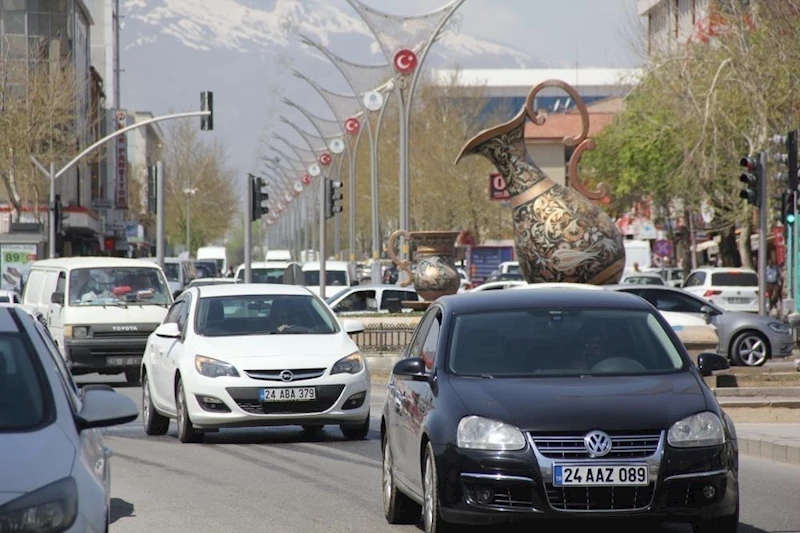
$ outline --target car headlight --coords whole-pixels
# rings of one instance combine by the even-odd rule
[[[78,513],[78,491],[76,482],[72,477],[68,477],[41,488],[33,492],[20,497],[0,507],[0,531],[11,531],[23,533],[58,533],[66,531],[74,524]]]
[[[668,431],[667,440],[670,445],[678,448],[699,447],[719,445],[725,443],[725,438],[723,425],[720,419],[715,413],[709,412],[702,412],[697,414],[687,417],[675,423]]]
[[[489,450],[522,450],[526,444],[524,435],[519,429],[512,425],[478,416],[468,416],[461,419],[457,431],[457,444],[458,448]]]
[[[356,374],[362,371],[364,367],[364,362],[360,352],[355,352],[337,361],[332,367],[330,375],[341,373]]]
[[[771,322],[766,325],[772,330],[777,333],[786,334],[790,334],[790,329],[786,324],[777,322]]]
[[[200,355],[195,355],[195,367],[198,373],[204,376],[212,378],[228,376],[233,377],[240,377],[234,366],[228,363],[215,359]]]

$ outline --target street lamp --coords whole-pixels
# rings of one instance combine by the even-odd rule
[[[197,188],[185,188],[184,193],[186,197],[186,250],[190,258],[191,256],[191,249],[190,244],[191,230],[190,201],[191,197],[197,193]]]

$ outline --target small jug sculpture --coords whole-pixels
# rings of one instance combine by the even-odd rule
[[[390,237],[388,242],[387,251],[390,257],[399,270],[404,270],[410,278],[400,285],[407,286],[413,284],[418,295],[428,302],[432,301],[442,296],[455,294],[460,286],[460,277],[454,264],[455,244],[460,232],[440,231],[422,231],[410,232],[402,230],[397,230]],[[401,236],[405,237],[406,241],[413,241],[416,245],[416,249],[413,259],[416,264],[416,272],[412,272],[409,260],[399,260],[394,250],[396,239]]]
[[[588,191],[580,180],[577,168],[582,152],[595,146],[588,137],[589,125],[588,110],[577,92],[566,83],[558,80],[548,80],[534,87],[528,96],[524,107],[516,117],[509,122],[481,132],[466,144],[456,160],[456,164],[466,155],[479,154],[489,159],[505,179],[514,211],[513,216],[515,246],[522,273],[529,283],[558,282],[588,283],[598,285],[618,283],[625,266],[625,253],[622,236],[613,221],[590,200],[604,198],[609,190],[602,184],[599,191]],[[566,137],[563,142],[568,146],[576,146],[569,162],[570,187],[564,187],[552,181],[530,158],[526,150],[524,134],[527,117],[540,126],[547,120],[533,108],[535,95],[545,87],[558,87],[568,93],[576,103],[582,119],[582,133],[578,138]]]

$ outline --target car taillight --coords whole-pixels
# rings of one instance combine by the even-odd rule
[[[704,293],[703,297],[709,297],[721,294],[721,291],[715,290],[708,290]]]

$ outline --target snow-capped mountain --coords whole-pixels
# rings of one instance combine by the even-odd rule
[[[233,166],[243,172],[253,169],[263,129],[279,126],[278,115],[296,116],[279,101],[286,95],[321,117],[331,117],[318,95],[301,81],[291,75],[292,68],[302,72],[327,89],[342,93],[352,92],[333,65],[311,47],[301,44],[300,34],[320,44],[338,56],[359,65],[381,65],[387,63],[366,24],[343,0],[122,0],[123,28],[121,35],[122,107],[159,113],[197,109],[200,90],[215,91],[215,134],[227,144]],[[505,68],[549,66],[523,52],[460,32],[457,17],[430,51],[424,67]]]

